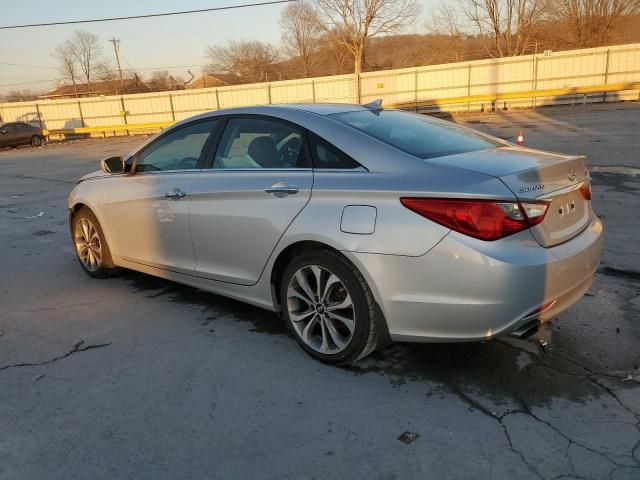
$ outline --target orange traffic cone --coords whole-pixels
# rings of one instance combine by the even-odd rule
[[[522,131],[519,131],[517,137],[517,141],[515,142],[519,145],[524,145],[524,135]]]

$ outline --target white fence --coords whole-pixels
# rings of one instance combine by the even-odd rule
[[[26,121],[50,130],[56,129],[140,124],[177,121],[202,112],[224,108],[271,103],[316,102],[363,103],[382,97],[384,104],[415,104],[436,103],[441,110],[479,109],[487,106],[485,100],[472,98],[477,96],[515,92],[533,92],[552,89],[569,89],[560,95],[541,97],[523,95],[500,102],[499,108],[574,102],[579,99],[569,90],[582,87],[640,82],[640,44],[625,45],[503,58],[403,69],[362,73],[357,83],[352,75],[343,75],[215,88],[153,93],[0,104],[0,117],[2,121]],[[639,99],[639,90],[636,85],[633,89],[607,93],[580,94],[579,101],[609,101]],[[468,102],[460,103],[459,97],[471,97]]]

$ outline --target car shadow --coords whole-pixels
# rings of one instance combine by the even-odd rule
[[[527,412],[531,407],[547,405],[558,397],[579,403],[608,394],[592,378],[595,372],[581,365],[562,352],[543,347],[544,339],[552,335],[553,324],[544,324],[538,333],[527,339],[503,337],[482,342],[460,343],[395,343],[348,367],[338,367],[343,371],[359,376],[372,374],[382,376],[395,388],[404,388],[407,384],[424,383],[436,386],[435,392],[454,394],[481,410],[486,400],[494,407],[501,404],[506,409]],[[278,314],[202,290],[134,271],[122,270],[119,276],[137,291],[151,298],[165,299],[171,302],[199,308],[201,326],[211,330],[220,322],[250,323],[249,331],[274,335],[287,335],[294,341],[282,319]],[[308,357],[309,362],[316,361]]]

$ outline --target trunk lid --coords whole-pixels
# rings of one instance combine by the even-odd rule
[[[547,213],[543,221],[530,229],[536,241],[543,247],[549,247],[565,242],[580,233],[589,223],[591,216],[591,203],[584,198],[579,189],[584,184],[589,184],[590,179],[586,166],[586,159],[582,156],[570,156],[513,146],[430,159],[431,162],[473,171],[497,177],[522,201],[550,201]]]

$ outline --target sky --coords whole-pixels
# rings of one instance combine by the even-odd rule
[[[155,18],[110,22],[0,30],[0,95],[12,90],[30,89],[36,91],[47,91],[55,86],[53,79],[60,77],[52,51],[79,29],[86,30],[99,36],[104,57],[113,61],[113,48],[108,39],[114,37],[120,40],[121,68],[136,68],[146,75],[153,73],[152,67],[195,65],[189,69],[197,75],[202,65],[206,63],[205,50],[207,46],[224,44],[229,40],[259,40],[279,44],[280,36],[279,17],[286,4]],[[0,26],[156,13],[216,7],[244,3],[252,3],[264,0],[192,0],[170,1],[130,0],[86,1],[58,0],[51,2],[28,0],[8,2],[0,8]],[[425,5],[434,0],[420,0],[423,5],[423,14],[409,30],[422,31]],[[185,66],[165,69],[186,79],[190,77]]]

